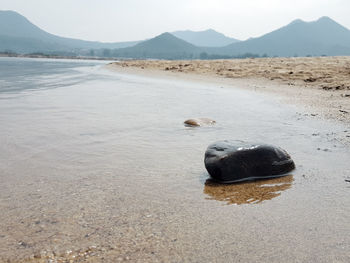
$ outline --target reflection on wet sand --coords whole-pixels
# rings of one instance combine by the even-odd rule
[[[293,175],[286,176],[267,180],[259,181],[225,185],[216,183],[210,179],[205,182],[204,193],[208,195],[207,199],[211,200],[224,201],[228,204],[235,204],[239,205],[244,204],[256,204],[266,200],[270,200],[280,195],[282,191],[289,189],[292,185],[293,180]]]

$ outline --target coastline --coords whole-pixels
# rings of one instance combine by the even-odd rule
[[[87,60],[106,61],[111,61],[116,60],[113,58],[96,57],[78,56],[73,56],[57,55],[37,54],[26,54],[6,53],[0,53],[0,58],[27,58],[46,59],[58,59],[77,60]]]
[[[205,83],[215,83],[223,87],[233,87],[268,93],[275,96],[284,103],[302,106],[309,115],[341,122],[347,126],[350,122],[350,57],[317,57],[313,58],[271,58],[249,59],[221,60],[168,61],[164,60],[134,60],[109,63],[106,68],[119,72],[161,78],[185,79]]]
[[[279,99],[289,102],[286,97],[279,97],[281,86],[276,84],[277,93],[266,93],[263,88],[254,87],[247,79],[232,80],[220,77],[133,68],[117,68],[117,72],[109,72],[98,65],[90,80],[86,77],[66,88],[64,84],[71,71],[71,64],[63,72],[61,62],[55,68],[48,67],[48,75],[40,75],[41,68],[35,70],[39,76],[28,75],[30,83],[43,87],[17,96],[2,96],[0,119],[6,124],[0,133],[3,142],[0,148],[2,162],[0,166],[3,182],[0,187],[0,229],[4,229],[0,236],[0,262],[114,262],[118,261],[135,262],[226,262],[228,257],[243,262],[334,262],[349,262],[349,235],[348,185],[350,151],[337,140],[347,134],[341,123],[320,120],[318,116],[304,116],[305,111],[298,107],[284,104]],[[279,145],[290,153],[298,168],[288,176],[269,180],[221,186],[212,182],[203,164],[203,154],[207,146],[214,141],[231,138],[235,140],[264,142]],[[198,129],[184,126],[183,122],[186,118],[208,116],[217,121],[215,125]],[[48,77],[60,85],[56,88],[46,88]],[[30,63],[17,72],[25,72]],[[266,89],[270,89],[271,80],[267,80]],[[14,85],[11,78],[7,82]]]

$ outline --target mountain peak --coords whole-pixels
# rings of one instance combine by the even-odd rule
[[[164,47],[169,46],[178,47],[195,48],[193,45],[175,36],[168,32],[165,32],[153,38],[142,42],[135,46],[138,47],[148,47],[146,48],[158,46],[157,47],[158,50],[162,49],[164,45]]]
[[[331,18],[327,16],[323,16],[321,17],[316,21],[330,21],[334,22],[335,21],[331,19]]]
[[[192,58],[193,54],[199,52],[199,48],[167,32],[166,32],[148,40],[142,42],[132,47],[125,48],[117,50],[115,53],[116,56],[138,58],[150,58],[167,59],[171,59]]]
[[[243,54],[249,52],[255,54],[263,54],[265,53],[271,56],[304,56],[311,55],[315,56],[328,55],[346,55],[350,54],[350,31],[346,28],[328,17],[321,17],[317,21],[305,22],[299,19],[294,21],[286,26],[280,28],[255,39],[230,45],[228,49],[231,54]]]
[[[155,37],[174,37],[171,33],[167,32],[165,32],[161,34]]]
[[[176,37],[186,41],[194,45],[204,47],[220,47],[228,45],[239,41],[239,40],[225,36],[224,34],[218,32],[213,29],[209,28],[209,29],[201,31],[193,31],[189,30],[181,31],[177,31],[170,33],[172,34]]]
[[[306,22],[301,19],[296,19],[292,21],[289,25],[297,24],[301,23],[305,23]]]
[[[20,13],[10,10],[0,10],[0,18],[3,20],[8,20],[5,22],[10,23],[30,23],[27,18],[20,14]]]
[[[334,20],[327,16],[322,16],[324,17],[321,17],[317,20],[313,22],[316,23],[317,23],[325,25],[337,25],[342,26]]]
[[[217,31],[211,28],[208,29],[203,31],[204,32],[212,32],[219,33]]]
[[[178,38],[172,34],[168,32],[165,32],[151,39],[148,40],[152,40],[167,41],[171,41],[182,40]]]
[[[0,10],[0,31],[1,35],[4,35],[16,37],[29,37],[29,38],[37,34],[41,36],[39,37],[46,37],[44,36],[49,34],[41,30],[36,26],[33,24],[26,18],[20,14],[14,11],[6,10]]]
[[[307,22],[301,19],[297,19],[293,20],[291,23],[288,24],[291,25],[305,23],[337,23],[334,20],[327,16],[323,16],[318,19],[313,21]]]
[[[14,11],[10,10],[0,10],[0,15],[1,13],[4,14],[9,14],[22,16],[20,14]]]
[[[345,31],[349,32],[349,29],[343,26],[334,20],[329,17],[326,16],[320,17],[318,20],[314,21],[314,24],[320,24],[318,25],[325,29],[326,28],[333,28],[333,30],[340,29],[341,27],[343,31]]]

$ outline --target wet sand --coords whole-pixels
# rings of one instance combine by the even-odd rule
[[[176,77],[132,74],[124,71],[111,72],[100,69],[87,81],[59,88],[0,94],[0,122],[5,124],[0,130],[0,262],[218,262],[349,262],[350,230],[349,184],[346,180],[350,174],[350,149],[341,142],[349,134],[347,123],[323,119],[309,114],[300,107],[284,103],[278,97],[238,85]],[[231,185],[219,185],[210,181],[203,162],[205,149],[210,143],[222,139],[271,143],[286,149],[294,159],[297,169],[288,176],[271,180]],[[183,126],[184,119],[206,117],[216,120],[216,125],[193,128]],[[66,78],[64,73],[55,76],[54,80]]]
[[[119,71],[142,74],[184,78],[202,81],[211,81],[228,85],[234,85],[236,88],[241,86],[246,89],[277,94],[285,98],[284,102],[302,105],[308,108],[309,114],[318,114],[326,118],[349,122],[350,120],[350,57],[314,57],[309,58],[271,58],[249,59],[219,60],[210,60],[206,61],[200,60],[178,61],[154,60],[135,60],[116,62],[107,67],[116,69]]]

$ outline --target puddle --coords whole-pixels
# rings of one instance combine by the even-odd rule
[[[283,191],[289,190],[292,186],[293,180],[293,175],[286,176],[267,180],[263,180],[252,182],[225,185],[216,183],[209,179],[205,183],[203,192],[208,196],[207,199],[212,200],[222,201],[227,204],[230,205],[234,204],[238,205],[247,204],[258,204],[264,201],[273,199],[281,195]]]

